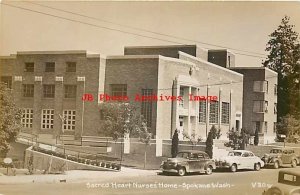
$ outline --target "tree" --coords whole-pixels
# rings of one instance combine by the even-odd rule
[[[278,73],[278,105],[277,117],[278,121],[284,116],[288,114],[296,115],[299,119],[300,109],[300,101],[299,90],[300,86],[299,84],[300,72],[299,68],[300,64],[300,46],[299,42],[298,33],[293,30],[294,25],[289,24],[290,17],[285,16],[278,27],[274,32],[270,34],[270,39],[267,44],[266,51],[270,52],[267,58],[263,63],[264,67],[268,67]]]
[[[172,140],[171,152],[172,158],[175,158],[177,156],[178,150],[178,144],[179,140],[178,135],[178,130],[176,129],[173,135]]]
[[[0,105],[1,103],[0,112],[0,156],[6,156],[6,155],[10,148],[10,142],[15,141],[17,135],[21,128],[21,120],[22,114],[20,109],[14,104],[11,89],[7,88],[6,84],[0,83]]]
[[[213,156],[213,140],[215,139],[219,139],[221,135],[221,130],[216,128],[215,125],[213,125],[210,130],[207,137],[206,142],[206,152],[210,157],[211,159]]]
[[[189,135],[186,133],[183,134],[183,137],[188,139],[192,145],[192,149],[194,149],[194,146],[198,145],[196,144],[202,141],[203,140],[202,137],[193,132],[191,135]]]
[[[287,116],[281,118],[281,122],[277,124],[277,128],[278,130],[282,130],[283,129],[287,131],[287,136],[286,141],[289,142],[297,142],[298,138],[299,140],[300,132],[300,121],[295,118],[295,117],[291,115],[287,115]]]
[[[241,132],[232,128],[227,134],[229,141],[224,144],[225,146],[230,147],[234,149],[245,149],[245,144],[249,143],[248,142],[248,138],[251,136],[245,132],[247,131],[243,129],[242,128]]]

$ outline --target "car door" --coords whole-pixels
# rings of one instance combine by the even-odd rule
[[[283,164],[287,164],[291,163],[291,155],[292,157],[290,150],[283,150],[282,157],[282,162]]]
[[[196,153],[191,153],[189,158],[188,165],[189,163],[189,168],[190,172],[194,172],[198,171],[199,163],[198,154]]]
[[[248,169],[253,166],[253,158],[252,160],[248,152],[245,152],[241,155],[240,160],[240,164],[241,162],[240,168],[243,169]]]
[[[207,160],[205,157],[206,156],[202,153],[200,153],[199,152],[198,157],[199,162],[197,167],[200,172],[201,170],[201,172],[205,170],[205,168]]]

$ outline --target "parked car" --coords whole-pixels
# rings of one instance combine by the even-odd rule
[[[240,169],[252,169],[258,171],[262,168],[260,167],[264,167],[264,162],[258,157],[254,155],[251,151],[243,150],[234,150],[230,152],[229,152],[227,156],[223,157],[218,161],[216,163],[217,168],[227,168],[231,170],[229,171],[235,172]]]
[[[280,170],[278,176],[278,183],[271,186],[272,187],[262,193],[264,195],[299,195],[300,193],[300,173],[298,170],[297,172],[293,170]]]
[[[269,154],[265,154],[262,158],[262,159],[265,163],[266,166],[271,166],[276,169],[284,165],[289,165],[292,167],[296,167],[299,162],[299,156],[295,153],[294,149],[288,148],[273,148],[270,152]]]
[[[172,172],[176,173],[181,176],[183,176],[187,173],[196,172],[205,173],[208,175],[212,174],[213,169],[217,168],[216,167],[215,163],[208,155],[208,154],[202,151],[191,150],[187,150],[185,151],[180,151],[175,158],[168,158],[167,161],[163,161],[161,165],[160,170],[164,173],[168,172]]]

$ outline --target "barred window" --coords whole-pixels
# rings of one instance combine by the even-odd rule
[[[77,86],[75,85],[64,85],[64,94],[65,98],[76,98],[77,88]]]
[[[43,93],[45,98],[54,98],[55,96],[55,85],[43,85]]]
[[[54,109],[43,109],[42,111],[42,115],[41,128],[44,129],[53,129],[54,123]]]
[[[206,121],[206,101],[199,101],[199,122],[205,123]]]
[[[210,101],[210,108],[209,106],[210,110],[209,121],[211,123],[218,123],[218,117],[219,119],[218,110],[218,101]]]
[[[143,101],[141,102],[142,106],[141,109],[141,113],[146,121],[147,121],[147,126],[150,127],[152,126],[152,101]],[[153,95],[153,89],[142,89],[142,96],[149,96]]]
[[[222,102],[222,109],[221,122],[224,124],[229,124],[230,107],[230,104],[226,102]]]
[[[63,123],[63,129],[66,130],[75,130],[75,126],[76,118],[75,120],[76,115],[76,111],[74,110],[64,110],[63,113],[64,122]]]
[[[6,86],[11,89],[12,87],[12,76],[1,76],[1,82],[5,83]]]
[[[115,96],[127,96],[127,85],[125,84],[112,84],[111,86],[112,94],[110,95]]]
[[[22,120],[21,120],[23,127],[30,128],[32,128],[33,120],[33,109],[28,108],[24,108],[23,110],[22,108]]]
[[[45,72],[55,72],[55,62],[46,62],[45,67]]]
[[[34,72],[34,63],[30,62],[26,62],[28,63],[25,63],[25,67],[24,71],[27,72]]]
[[[23,84],[23,97],[33,97],[34,95],[34,84]]]
[[[76,72],[76,62],[66,62],[66,72]]]

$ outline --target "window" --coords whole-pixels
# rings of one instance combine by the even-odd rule
[[[66,65],[66,72],[76,72],[76,62],[67,62]]]
[[[34,84],[23,84],[23,97],[33,97],[34,95]]]
[[[151,100],[149,101],[142,101],[141,113],[146,121],[147,121],[147,126],[150,127],[152,126],[152,102]],[[142,89],[142,96],[149,96],[153,95],[153,89]]]
[[[254,81],[253,90],[255,92],[266,92],[267,94],[268,90],[268,81]]]
[[[44,98],[54,98],[55,96],[55,85],[43,85],[43,90]]]
[[[25,63],[25,70],[23,71],[28,72],[34,72],[34,63]]]
[[[44,129],[53,129],[54,123],[54,109],[43,109],[42,112],[42,117],[41,128]]]
[[[275,84],[274,87],[274,95],[277,95],[277,84]]]
[[[23,110],[22,108],[22,120],[21,120],[23,127],[30,128],[32,128],[33,120],[33,109],[28,108],[24,108]]]
[[[258,131],[256,132],[261,133],[262,132],[261,123],[260,121],[254,121],[253,124],[253,128],[255,132]]]
[[[12,76],[1,76],[1,82],[5,83],[6,86],[11,89],[12,87]]]
[[[199,101],[199,122],[206,123],[206,101]]]
[[[265,120],[264,125],[264,132],[267,133],[268,128],[268,124]]]
[[[75,120],[76,112],[75,110],[64,110],[63,113],[64,122],[63,123],[63,129],[66,130],[75,130],[75,124],[76,118]]]
[[[229,110],[230,108],[229,103],[225,102],[222,102],[222,109],[221,122],[224,124],[229,124]]]
[[[45,67],[45,72],[55,72],[55,62],[46,62]]]
[[[115,96],[127,96],[127,85],[125,84],[112,84],[111,86],[112,94],[110,95]]]
[[[277,131],[277,123],[275,121],[273,124],[273,132],[276,133]]]
[[[218,116],[219,118],[218,111],[218,101],[210,101],[210,108],[209,106],[210,110],[209,121],[211,123],[218,123]]]
[[[254,101],[253,110],[253,112],[266,112],[267,114],[268,110],[268,101]]]
[[[274,114],[277,114],[277,103],[274,103]]]
[[[76,98],[77,90],[77,86],[75,85],[64,85],[64,97],[67,98]]]
[[[180,92],[179,96],[183,97],[182,98],[179,102],[179,106],[182,107],[184,107],[184,88],[180,87]]]

